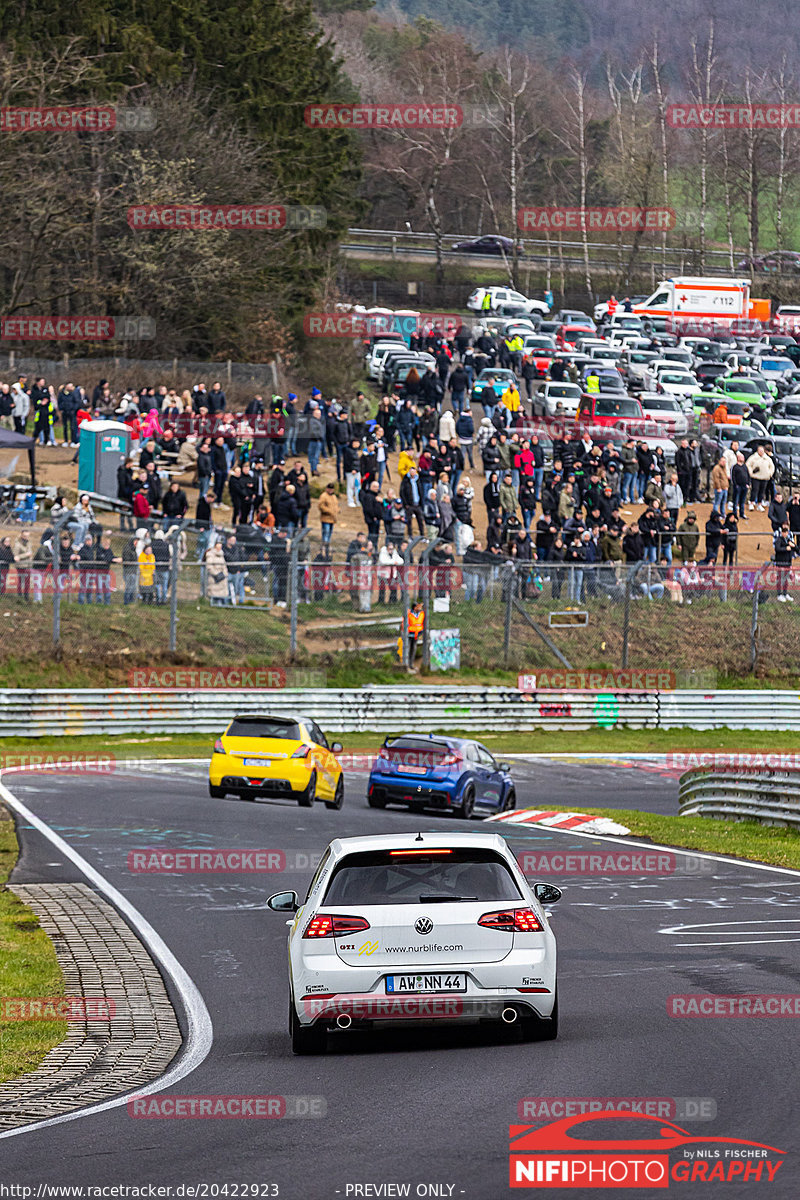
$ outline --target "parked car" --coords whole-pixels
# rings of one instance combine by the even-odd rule
[[[645,419],[654,421],[669,437],[682,437],[689,431],[689,421],[680,400],[668,395],[642,392],[639,397]]]
[[[487,389],[493,388],[495,398],[491,403],[497,403],[512,382],[519,389],[519,383],[515,374],[512,370],[503,368],[485,368],[477,378],[473,386],[472,399],[478,403],[483,403],[482,396]]]
[[[575,310],[564,308],[553,314],[553,319],[560,324],[580,325],[593,331],[596,329],[595,322],[588,314],[581,310]]]
[[[556,342],[559,347],[563,349],[574,347],[576,342],[582,337],[592,333],[593,329],[585,325],[564,323],[556,330]]]
[[[656,360],[657,356],[654,351],[634,349],[624,350],[619,361],[619,369],[629,389],[634,390],[641,390],[645,385],[645,374],[648,367]]]
[[[608,394],[592,394],[584,393],[579,404],[577,418],[581,421],[603,427],[614,427],[624,429],[634,424],[640,426],[644,419],[642,407],[638,400],[623,394],[616,393]]]
[[[775,431],[771,431],[773,438],[773,454],[776,464],[776,472],[779,483],[785,486],[795,488],[800,482],[800,436],[794,436],[786,437],[777,435]]]
[[[701,362],[695,367],[694,372],[700,388],[705,391],[712,391],[718,378],[726,376],[730,369],[726,363],[714,362]]]
[[[467,306],[470,310],[479,312],[484,311],[483,304],[484,295],[488,292],[490,297],[490,311],[497,311],[501,305],[511,304],[517,307],[520,311],[529,313],[533,312],[543,314],[549,312],[549,307],[545,302],[528,298],[507,286],[492,286],[487,288],[481,287],[474,289],[467,301]]]
[[[549,381],[544,384],[533,397],[532,406],[533,414],[548,417],[553,417],[559,415],[576,416],[582,393],[581,388],[575,384]]]

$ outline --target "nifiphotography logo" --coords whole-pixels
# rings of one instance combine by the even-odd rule
[[[665,1119],[621,1110],[571,1116],[544,1126],[510,1125],[510,1186],[547,1189],[640,1188],[666,1188],[679,1183],[745,1182],[756,1184],[773,1182],[783,1162],[784,1151],[763,1143],[730,1137],[694,1135]]]

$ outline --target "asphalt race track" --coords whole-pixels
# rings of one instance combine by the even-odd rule
[[[392,1191],[352,1191],[352,1185],[411,1184],[410,1194],[489,1200],[508,1195],[508,1125],[532,1119],[519,1106],[525,1097],[643,1097],[704,1099],[713,1120],[699,1121],[679,1107],[673,1119],[692,1133],[751,1139],[787,1152],[774,1183],[742,1185],[735,1194],[800,1197],[800,1133],[796,1122],[797,1024],[781,1019],[677,1019],[667,1015],[667,998],[674,994],[800,993],[800,876],[690,856],[662,875],[549,875],[565,891],[552,919],[559,940],[561,1033],[557,1042],[522,1043],[513,1027],[409,1029],[332,1036],[326,1057],[294,1058],[287,1035],[286,929],[282,917],[265,909],[265,896],[288,886],[304,895],[313,867],[275,875],[134,875],[126,864],[129,850],[145,848],[272,848],[314,859],[332,836],[454,827],[453,819],[368,809],[364,797],[365,773],[350,773],[343,811],[303,810],[292,804],[210,800],[200,768],[178,766],[113,777],[5,773],[3,783],[111,883],[156,929],[200,990],[213,1022],[213,1046],[204,1061],[173,1090],[175,1095],[322,1096],[328,1115],[306,1120],[134,1120],[124,1106],[0,1140],[3,1182],[21,1184],[276,1184],[283,1200],[333,1200],[337,1197],[393,1195]],[[518,765],[518,807],[551,803],[675,810],[676,780],[656,766],[620,760],[610,764],[549,760]],[[21,822],[22,857],[11,879],[20,883],[82,879],[80,872],[39,832]],[[620,850],[619,842],[540,829],[506,828],[515,850],[541,855]],[[731,1194],[724,1184],[670,1183],[684,1197]],[[536,1194],[589,1194],[539,1187]],[[654,1194],[637,1188],[629,1196]]]

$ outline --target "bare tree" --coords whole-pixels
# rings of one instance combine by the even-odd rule
[[[709,21],[707,41],[702,51],[696,38],[691,39],[693,99],[698,106],[710,106],[714,99],[712,90],[716,60],[714,49],[714,19]],[[700,155],[699,159],[700,191],[699,270],[704,275],[706,268],[706,223],[708,207],[709,133],[707,126],[703,125],[700,131]]]
[[[649,57],[655,92],[660,154],[662,203],[665,207],[669,206],[669,162],[666,114],[666,99],[662,79],[662,73],[658,35],[655,36]],[[665,277],[667,272],[667,230],[661,232],[662,256],[662,270]]]

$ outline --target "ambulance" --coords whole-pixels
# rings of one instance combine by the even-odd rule
[[[633,312],[645,321],[654,321],[655,327],[684,336],[709,336],[716,332],[727,330],[745,336],[760,332],[770,321],[770,300],[750,299],[750,280],[732,278],[676,277],[661,282],[649,298],[633,307]]]

